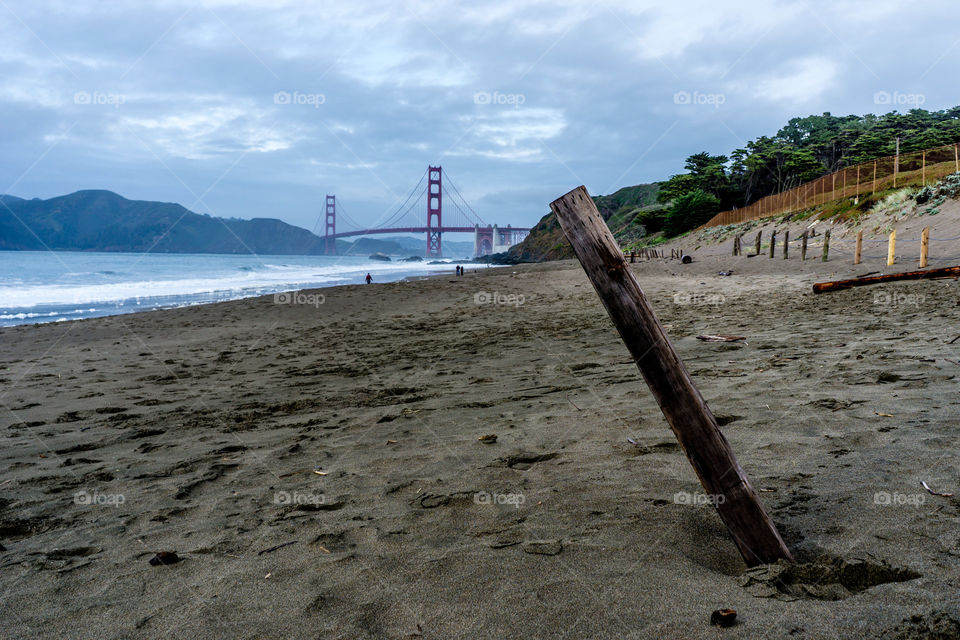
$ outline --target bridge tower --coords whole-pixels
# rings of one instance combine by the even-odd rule
[[[336,255],[336,239],[330,236],[335,236],[336,230],[336,206],[335,195],[326,195],[325,232],[325,240],[324,253],[327,255]]]
[[[427,243],[426,256],[439,258],[442,254],[441,243],[442,211],[442,185],[441,180],[442,166],[428,166],[427,205]]]

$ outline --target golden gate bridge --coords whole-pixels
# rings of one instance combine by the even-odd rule
[[[529,232],[529,228],[513,227],[509,225],[502,227],[485,223],[464,199],[441,166],[429,166],[403,204],[387,217],[383,223],[371,228],[365,228],[351,219],[341,208],[338,211],[336,195],[326,195],[324,218],[324,254],[336,255],[336,242],[337,238],[392,233],[426,233],[426,257],[442,257],[442,233],[474,233],[474,252],[476,257],[504,251],[523,240]],[[336,231],[339,222],[342,230]],[[344,222],[349,230],[343,230]],[[315,231],[320,224],[319,219]]]

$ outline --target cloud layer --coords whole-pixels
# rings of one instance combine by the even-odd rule
[[[933,1],[920,16],[907,3],[803,2],[603,2],[323,2],[225,0],[97,3],[53,0],[0,0],[0,125],[3,129],[0,190],[25,197],[48,197],[83,188],[109,188],[131,198],[177,201],[197,211],[229,217],[274,216],[312,229],[327,193],[335,193],[354,219],[369,224],[397,208],[429,164],[442,164],[475,210],[488,222],[529,226],[541,217],[552,199],[583,182],[596,195],[677,173],[687,155],[702,150],[723,154],[759,135],[772,134],[793,115],[884,112],[891,106],[874,104],[877,91],[922,97],[925,109],[945,108],[959,103],[951,82],[960,52],[952,27],[960,11],[954,3]]]

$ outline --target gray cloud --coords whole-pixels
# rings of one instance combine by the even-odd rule
[[[397,207],[429,163],[441,163],[476,210],[487,222],[533,224],[551,199],[583,182],[595,194],[680,172],[684,157],[701,149],[724,154],[759,135],[771,134],[791,117],[822,112],[861,113],[910,108],[920,98],[927,109],[955,106],[951,80],[960,52],[952,27],[960,10],[950,2],[927,2],[921,15],[905,2],[674,2],[499,2],[493,3],[303,2],[228,0],[99,3],[3,0],[0,4],[0,124],[4,149],[0,157],[0,189],[25,197],[47,197],[82,188],[108,188],[132,198],[178,201],[200,212],[239,217],[274,216],[312,229],[326,193],[336,193],[353,218],[369,224]],[[877,91],[900,98],[899,104],[875,104]]]

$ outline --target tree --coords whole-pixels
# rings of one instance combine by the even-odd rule
[[[737,193],[732,184],[727,171],[728,157],[723,155],[714,156],[704,151],[690,156],[686,159],[685,167],[689,173],[675,175],[661,185],[658,200],[663,203],[668,203],[680,196],[698,189],[714,195],[725,205],[732,206],[736,203]]]
[[[676,198],[667,213],[663,228],[665,236],[672,237],[699,226],[706,222],[721,210],[721,201],[716,196],[701,189],[695,189]]]

